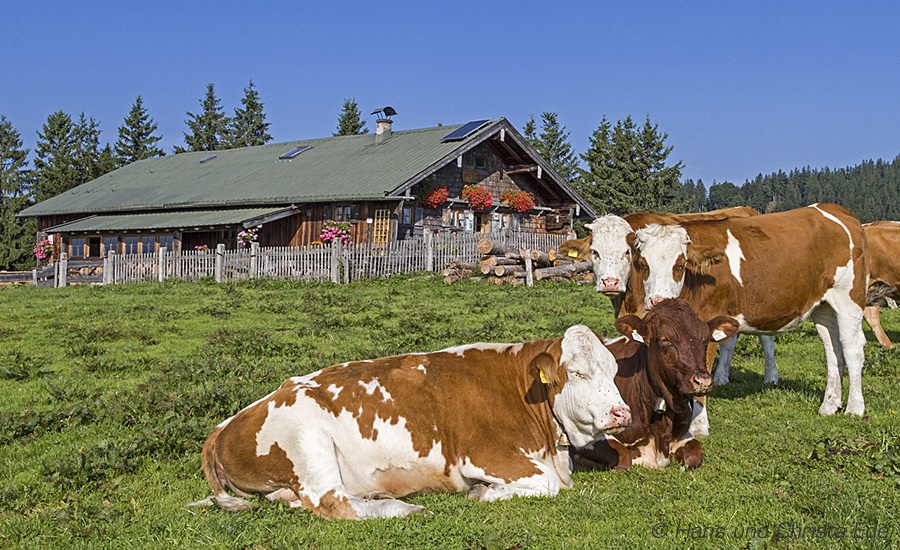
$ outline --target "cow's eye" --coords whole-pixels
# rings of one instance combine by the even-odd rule
[[[574,371],[571,373],[574,378],[582,379],[586,379],[586,377],[583,373],[575,371]]]
[[[674,266],[674,272],[677,273],[683,273],[685,269],[685,263],[681,263]]]
[[[630,262],[631,260],[631,253],[630,251],[626,251],[625,256],[626,261]]]
[[[592,257],[594,261],[598,261],[600,260],[600,256],[598,252],[594,250],[592,250]]]

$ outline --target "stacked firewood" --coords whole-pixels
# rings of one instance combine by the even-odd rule
[[[582,239],[563,242],[558,248],[545,251],[520,249],[506,246],[484,237],[477,244],[477,249],[483,255],[478,262],[450,262],[442,272],[445,283],[449,284],[462,280],[467,280],[475,282],[485,279],[494,284],[502,284],[525,285],[528,280],[528,272],[530,267],[532,281],[571,282],[582,284],[593,282],[594,278],[590,259],[589,240]]]

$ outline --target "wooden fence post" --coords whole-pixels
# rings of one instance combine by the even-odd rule
[[[224,266],[225,244],[221,243],[216,246],[215,267],[214,266],[215,272],[214,278],[217,283],[221,283],[223,279],[224,271]]]
[[[160,248],[158,252],[158,281],[162,283],[165,279],[166,271],[166,251],[164,248]]]
[[[533,266],[531,256],[531,249],[525,249],[524,252],[524,258],[526,271],[525,272],[526,287],[533,287],[534,282],[533,275]]]
[[[341,248],[340,241],[336,239],[331,242],[331,281],[336,284],[340,284],[340,270]]]
[[[115,251],[110,250],[104,260],[104,285],[111,285],[116,283],[115,272],[116,267],[115,258]]]
[[[67,282],[67,265],[68,257],[67,253],[63,252],[60,256],[60,260],[57,264],[56,287],[58,288],[65,287]]]
[[[249,278],[254,279],[258,277],[258,266],[259,242],[252,242],[250,248]]]
[[[427,271],[432,272],[434,271],[434,256],[433,235],[430,229],[425,229],[423,234],[426,254],[425,263],[425,267]]]
[[[33,286],[38,286],[37,268],[36,270],[36,268],[32,270],[32,282]]]

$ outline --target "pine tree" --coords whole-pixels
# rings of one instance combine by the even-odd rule
[[[540,155],[565,181],[572,181],[577,176],[578,162],[571,145],[568,141],[569,133],[565,131],[565,126],[561,126],[558,121],[558,114],[554,112],[543,112],[542,116],[541,133],[536,135],[534,116],[526,123],[524,136]]]
[[[537,136],[537,130],[536,123],[533,113],[529,119],[526,123],[523,128],[523,135],[526,140],[530,145],[536,149],[539,144],[539,140]]]
[[[99,123],[92,117],[86,117],[83,111],[75,128],[76,135],[75,158],[75,167],[78,174],[77,185],[81,185],[102,175],[99,163],[100,151],[100,136]]]
[[[39,202],[64,192],[82,183],[79,158],[79,151],[82,131],[73,122],[71,116],[60,110],[49,115],[38,136],[33,177],[33,196],[35,201]]]
[[[264,105],[260,100],[259,94],[255,89],[251,79],[248,86],[244,91],[244,96],[241,101],[243,108],[236,108],[234,117],[229,120],[227,132],[227,148],[234,148],[263,145],[272,140],[272,136],[267,132],[271,123],[266,122],[266,116],[263,109]]]
[[[31,204],[28,195],[28,174],[26,169],[28,150],[22,148],[23,143],[19,134],[5,116],[0,115],[0,270],[16,270],[34,267],[34,258],[32,250],[36,232],[34,221],[17,218],[16,214]]]
[[[205,98],[200,101],[202,109],[200,114],[187,113],[189,118],[185,122],[192,133],[184,133],[186,147],[175,146],[175,153],[181,153],[189,151],[212,151],[225,148],[225,140],[228,130],[228,118],[224,115],[219,98],[215,96],[214,86],[211,82],[207,87]]]
[[[337,131],[333,136],[343,136],[367,134],[369,129],[365,128],[366,121],[361,119],[361,115],[355,98],[349,98],[344,100],[342,110],[339,116]]]
[[[674,211],[679,212],[683,211],[687,204],[677,202],[676,197],[680,185],[681,171],[684,164],[680,161],[671,166],[666,166],[666,161],[674,147],[665,145],[665,141],[668,137],[667,133],[660,134],[658,130],[658,124],[653,124],[648,115],[638,135],[638,142],[641,153],[638,160],[639,178],[644,184],[644,189],[638,196],[638,206],[640,210],[652,212]]]
[[[118,128],[118,138],[114,146],[114,152],[117,166],[121,167],[136,161],[165,155],[164,151],[156,145],[163,137],[152,135],[157,129],[157,125],[149,116],[143,104],[142,96],[138,95],[128,115],[124,120],[124,124]]]

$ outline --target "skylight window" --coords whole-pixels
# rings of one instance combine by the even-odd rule
[[[216,155],[210,155],[204,158],[199,161],[200,163],[204,163],[216,158],[218,156]]]
[[[303,145],[295,148],[279,156],[279,159],[284,160],[288,160],[292,159],[300,154],[305,151],[313,147],[308,145]]]

